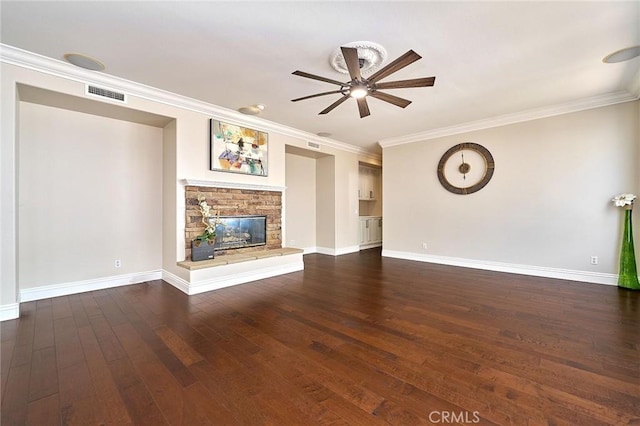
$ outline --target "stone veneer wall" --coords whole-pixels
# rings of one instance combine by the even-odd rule
[[[198,195],[204,195],[208,204],[212,207],[212,211],[222,216],[247,215],[267,215],[267,240],[266,245],[262,246],[216,251],[216,256],[231,253],[259,251],[270,249],[282,248],[281,226],[282,222],[282,193],[278,191],[270,191],[239,189],[218,188],[194,186],[186,186],[186,198],[185,259],[190,261],[191,253],[191,241],[203,232],[205,228],[201,221],[201,216],[198,205]]]

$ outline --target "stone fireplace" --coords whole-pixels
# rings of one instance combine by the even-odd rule
[[[213,212],[225,217],[236,216],[266,216],[266,244],[258,246],[239,248],[221,248],[216,251],[216,256],[232,253],[241,253],[282,248],[281,228],[282,222],[282,192],[276,191],[245,189],[240,189],[187,185],[185,189],[186,222],[185,231],[185,259],[191,259],[191,241],[204,231],[198,204],[198,195],[204,195]]]

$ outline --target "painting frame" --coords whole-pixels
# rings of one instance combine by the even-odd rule
[[[210,123],[210,170],[215,171],[236,173],[267,177],[268,173],[268,133],[258,130],[218,120],[211,118]]]

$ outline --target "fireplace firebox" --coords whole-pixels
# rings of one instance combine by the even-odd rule
[[[220,216],[216,225],[216,236],[214,246],[214,250],[222,250],[233,249],[266,245],[266,228],[267,217],[258,215],[246,215],[242,216]],[[213,223],[215,219],[212,217],[211,222]]]

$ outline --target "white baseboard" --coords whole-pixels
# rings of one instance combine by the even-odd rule
[[[19,318],[19,303],[11,303],[13,304],[0,305],[0,322]]]
[[[23,289],[20,290],[20,301],[25,302],[80,293],[121,286],[135,284],[154,280],[158,280],[162,278],[162,270],[154,270],[145,272],[126,274],[80,281],[50,285]]]
[[[162,274],[162,279],[175,287],[184,293],[189,295],[189,282],[170,272],[163,269]]]
[[[335,249],[323,247],[316,247],[316,253],[328,255],[335,256]]]
[[[220,277],[214,277],[194,283],[188,283],[184,280],[174,281],[167,281],[189,295],[193,295],[214,290],[255,281],[285,274],[304,270],[304,262],[301,260],[294,263],[283,265],[259,268],[254,270]],[[175,281],[179,285],[174,284]],[[186,291],[184,289],[186,283]]]
[[[359,250],[364,250],[377,247],[381,247],[382,246],[382,242],[378,242],[376,243],[363,244],[359,246]]]
[[[360,246],[348,246],[350,247],[336,248],[316,247],[316,252],[322,254],[334,256],[338,256],[346,254],[356,253],[360,250]]]
[[[383,249],[381,256],[409,260],[470,268],[542,277],[609,285],[617,285],[618,276],[614,274],[603,273],[575,270],[505,263],[451,257],[420,254],[416,253],[387,250]]]
[[[356,253],[360,251],[360,246],[358,245],[354,245],[356,246],[352,246],[340,248],[336,249],[336,254],[337,256],[342,255],[354,253]]]

